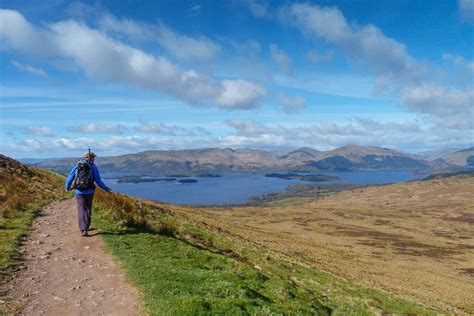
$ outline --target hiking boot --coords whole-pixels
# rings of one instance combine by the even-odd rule
[[[86,237],[88,236],[88,231],[86,230],[82,230],[81,232],[81,236]]]

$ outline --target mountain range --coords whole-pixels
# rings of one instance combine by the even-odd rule
[[[448,170],[468,166],[474,159],[473,147],[463,150],[458,150],[444,156],[428,158],[380,147],[348,145],[330,151],[320,151],[312,148],[306,147],[286,151],[282,150],[272,151],[256,149],[209,148],[174,150],[153,150],[117,156],[98,157],[97,162],[103,172],[118,172],[137,173],[155,175],[193,175],[205,173],[212,174],[227,172],[253,172],[286,171],[298,172],[313,171],[345,171],[368,170]],[[64,173],[68,172],[78,158],[66,158],[57,160],[41,162],[35,165]],[[463,159],[467,162],[463,165]]]
[[[420,156],[433,160],[437,159],[441,159],[448,163],[458,166],[465,166],[474,167],[474,146],[465,149],[453,148],[436,151],[432,151],[420,153]]]

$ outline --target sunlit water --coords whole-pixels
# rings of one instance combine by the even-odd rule
[[[285,190],[287,186],[294,184],[307,183],[318,183],[316,182],[308,182],[297,180],[288,180],[267,177],[263,174],[226,174],[221,177],[211,178],[196,178],[198,183],[187,183],[183,184],[176,182],[171,182],[163,181],[143,183],[117,183],[117,179],[110,179],[118,175],[104,174],[105,182],[115,191],[151,200],[158,200],[169,203],[178,204],[201,204],[211,205],[244,203],[251,197],[259,196],[275,192],[280,192]],[[401,182],[415,179],[423,177],[423,175],[415,174],[405,171],[362,171],[358,172],[336,172],[327,174],[338,176],[341,180],[326,183],[369,184],[377,184]]]

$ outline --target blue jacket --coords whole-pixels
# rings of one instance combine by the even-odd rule
[[[96,165],[92,163],[92,170],[94,181],[99,187],[106,191],[109,189],[101,180],[99,171]],[[67,189],[68,191],[71,186],[75,176],[77,168],[77,163],[71,170],[67,178],[65,185],[66,191]],[[76,196],[77,195],[93,194],[95,190],[96,189],[83,190],[75,189]]]

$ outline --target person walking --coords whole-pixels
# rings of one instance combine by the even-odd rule
[[[66,180],[65,186],[66,190],[75,189],[78,217],[78,222],[81,235],[85,237],[88,236],[88,231],[90,227],[92,211],[92,205],[96,184],[102,189],[111,194],[112,190],[103,183],[101,179],[98,167],[94,163],[96,155],[89,150],[84,153],[83,160],[79,160],[77,164],[72,168]]]

